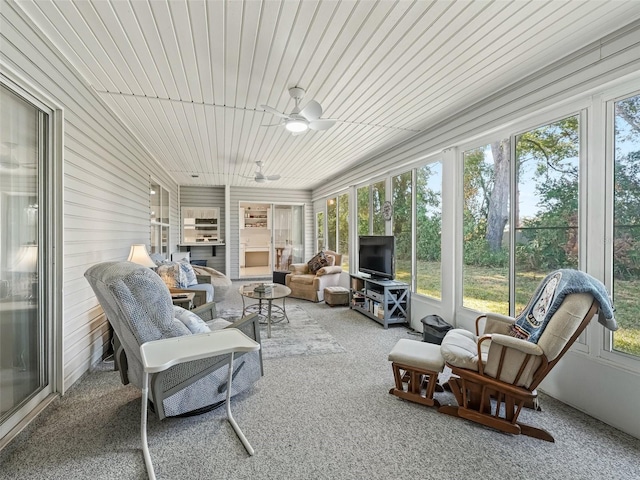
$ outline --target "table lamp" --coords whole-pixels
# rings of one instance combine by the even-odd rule
[[[127,260],[134,263],[147,267],[156,267],[156,265],[149,255],[145,244],[132,244],[131,247],[128,259]]]

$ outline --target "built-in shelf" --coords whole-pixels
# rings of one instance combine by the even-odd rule
[[[241,218],[240,225],[240,229],[271,229],[271,213],[270,209],[248,208],[240,207],[240,214]]]
[[[216,247],[225,246],[225,243],[221,242],[200,242],[196,243],[182,243],[177,246],[183,247],[190,252],[191,248],[198,247],[212,248],[212,256],[216,257]]]
[[[208,245],[213,243],[220,244],[220,232],[219,228],[220,210],[218,207],[205,208],[189,207],[182,207],[181,211],[182,215],[182,245]]]

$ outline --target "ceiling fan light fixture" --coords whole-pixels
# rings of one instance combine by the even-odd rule
[[[309,127],[308,122],[304,119],[297,119],[293,118],[295,119],[290,119],[286,120],[285,124],[285,128],[289,131],[293,133],[300,133],[306,131]]]

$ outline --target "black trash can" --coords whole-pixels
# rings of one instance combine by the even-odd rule
[[[429,315],[421,319],[423,326],[423,342],[438,344],[441,344],[443,339],[447,332],[453,328],[452,324],[447,323],[443,318],[437,315]]]

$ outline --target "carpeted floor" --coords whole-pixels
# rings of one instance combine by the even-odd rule
[[[555,444],[520,436],[510,436],[458,419],[437,413],[434,409],[407,402],[387,394],[394,381],[387,355],[399,338],[414,338],[406,328],[398,326],[384,330],[379,324],[345,307],[335,307],[288,299],[286,308],[300,307],[344,350],[338,353],[271,357],[264,361],[265,375],[252,390],[231,400],[233,414],[257,453],[250,458],[226,420],[223,408],[197,417],[149,421],[149,444],[158,479],[381,479],[394,478],[461,479],[640,479],[640,441],[549,397],[541,394],[542,412],[523,411],[523,421],[547,428],[556,438]],[[119,383],[118,373],[103,363],[57,401],[0,454],[0,479],[146,479],[139,437],[140,391]],[[231,291],[220,308],[238,308],[240,300]]]

